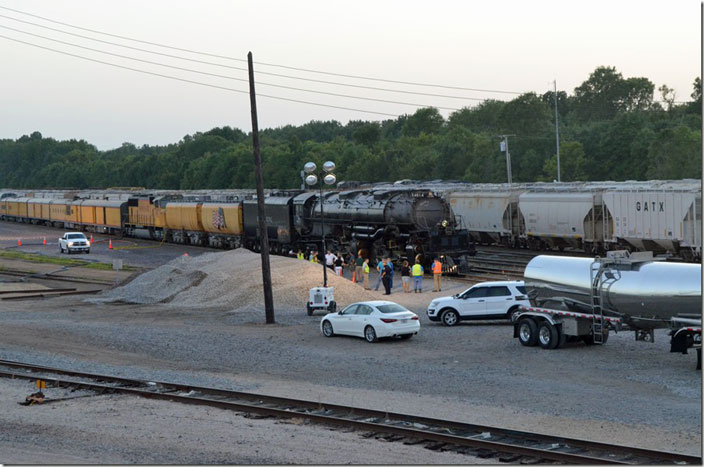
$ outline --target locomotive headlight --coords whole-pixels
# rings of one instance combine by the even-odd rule
[[[323,180],[325,184],[329,185],[333,185],[336,181],[336,176],[333,174],[326,174]]]
[[[334,162],[330,161],[328,161],[323,164],[323,170],[328,173],[332,172],[335,168],[336,167]]]
[[[312,162],[309,162],[304,165],[304,171],[309,174],[313,173],[316,169],[317,168],[316,164]],[[306,182],[308,183],[308,177],[307,179],[306,177]],[[314,181],[313,183],[309,183],[311,185],[315,183]],[[317,182],[317,177],[316,180]]]

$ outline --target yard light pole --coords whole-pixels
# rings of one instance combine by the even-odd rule
[[[336,182],[336,176],[332,173],[335,168],[335,163],[328,161],[323,164],[322,170],[317,175],[315,174],[317,167],[315,163],[309,162],[304,165],[304,172],[308,174],[305,178],[305,183],[312,187],[314,185],[319,182],[320,196],[319,198],[320,202],[321,226],[322,244],[323,255],[325,255],[326,250],[324,219],[323,196],[323,184],[332,185]],[[327,287],[327,266],[324,257],[322,263],[324,271],[324,283],[323,287]]]

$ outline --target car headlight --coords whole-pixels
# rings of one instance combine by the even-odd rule
[[[74,246],[74,242],[68,242],[68,246]]]

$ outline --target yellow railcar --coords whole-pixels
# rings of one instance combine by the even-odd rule
[[[122,231],[124,223],[127,218],[127,200],[89,199],[83,200],[80,206],[83,218],[82,223],[90,230],[101,232],[116,233]]]
[[[242,207],[242,203],[238,202],[230,203],[203,203],[201,211],[201,223],[207,235],[207,244],[212,247],[221,248],[236,248],[242,245],[243,224]]]
[[[166,226],[172,240],[177,243],[184,243],[202,245],[207,244],[207,235],[204,231],[201,221],[202,202],[170,202],[166,203]]]
[[[30,198],[20,197],[18,198],[12,198],[7,201],[7,214],[10,218],[19,219],[28,219],[27,204]]]
[[[65,220],[70,217],[71,209],[71,205],[69,200],[63,199],[52,199],[49,201],[50,221],[56,225],[60,225],[67,221]]]

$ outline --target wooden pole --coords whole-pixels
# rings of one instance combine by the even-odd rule
[[[264,203],[263,183],[259,145],[258,125],[256,105],[252,53],[248,52],[248,61],[251,111],[253,144],[256,176],[259,235],[260,242],[265,308],[266,324],[275,324],[270,264],[269,257],[269,246]]]

